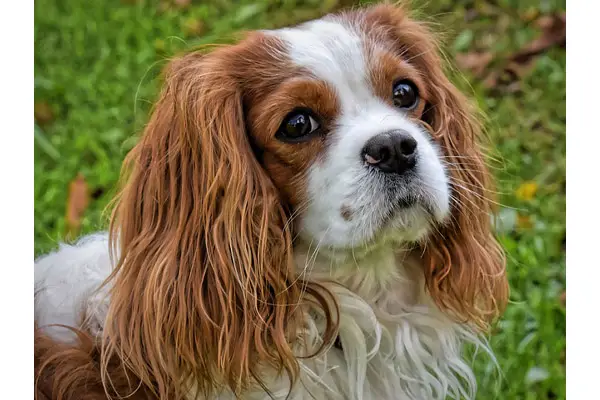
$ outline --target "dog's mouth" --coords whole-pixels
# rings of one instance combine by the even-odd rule
[[[387,189],[386,193],[389,209],[388,213],[390,219],[400,219],[407,217],[406,223],[413,219],[408,216],[416,216],[420,214],[430,221],[441,223],[446,218],[448,210],[448,198],[445,187],[438,187],[431,182],[427,182],[427,179],[416,174],[412,174],[407,176],[401,181],[386,182]]]
[[[409,234],[414,231],[421,231],[430,229],[432,224],[441,223],[444,218],[444,213],[439,211],[436,205],[436,199],[428,194],[418,190],[412,190],[408,191],[406,187],[403,192],[395,193],[388,203],[388,209],[380,225],[380,231],[385,232],[395,231]]]

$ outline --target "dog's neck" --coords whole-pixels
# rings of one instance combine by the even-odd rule
[[[300,242],[295,245],[294,254],[298,276],[308,280],[322,282],[334,282],[342,285],[371,305],[377,308],[392,299],[395,305],[404,304],[408,306],[427,300],[424,296],[424,280],[418,260],[410,249],[405,249],[392,243],[385,243],[365,249],[355,250],[319,249],[310,244]]]

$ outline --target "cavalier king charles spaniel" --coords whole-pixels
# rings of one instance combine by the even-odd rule
[[[68,399],[269,399],[474,399],[477,382],[463,351],[465,342],[488,349],[483,334],[505,306],[508,294],[504,257],[491,229],[491,181],[478,140],[481,132],[475,111],[447,77],[436,42],[428,29],[399,6],[379,5],[335,14],[290,28],[253,32],[234,45],[221,46],[210,52],[193,52],[171,62],[166,70],[163,87],[141,139],[125,160],[122,190],[116,199],[109,233],[91,235],[35,261],[35,347],[37,398]]]

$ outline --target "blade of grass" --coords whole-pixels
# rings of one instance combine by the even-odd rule
[[[60,154],[56,148],[52,145],[45,135],[41,128],[36,124],[34,124],[34,135],[35,141],[43,152],[50,157],[55,161],[58,161],[60,158]]]

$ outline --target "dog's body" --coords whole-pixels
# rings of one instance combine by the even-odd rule
[[[191,54],[174,63],[143,139],[127,159],[132,172],[117,204],[110,234],[96,234],[37,260],[36,272],[36,363],[42,377],[40,390],[58,398],[75,398],[89,388],[88,399],[133,395],[137,398],[216,398],[415,399],[474,398],[477,382],[462,353],[464,343],[472,343],[489,351],[479,332],[502,308],[507,295],[503,258],[490,230],[488,175],[475,139],[479,130],[463,98],[444,75],[429,33],[397,7],[381,6],[325,18],[294,28],[256,33],[237,45],[206,55]],[[79,328],[82,333],[47,325],[56,323]]]
[[[336,266],[341,276],[333,277],[328,274],[331,260],[319,256],[307,246],[296,250],[298,270],[303,270],[307,266],[315,280],[321,275],[324,283],[332,279],[342,285],[333,284],[329,287],[335,295],[340,308],[339,345],[330,347],[324,354],[301,361],[301,377],[291,399],[351,399],[362,393],[362,399],[441,399],[449,395],[455,398],[473,398],[476,390],[476,382],[469,364],[463,359],[461,351],[464,343],[470,342],[487,349],[484,341],[470,326],[454,322],[440,312],[424,291],[424,282],[419,283],[418,266],[390,247],[369,255]],[[107,278],[111,270],[107,235],[97,234],[83,239],[73,246],[63,245],[61,249],[38,260],[36,264],[36,320],[40,325],[57,324],[78,327],[88,327],[95,334],[99,334],[107,311],[108,288],[99,293],[95,291]],[[310,346],[296,345],[298,354],[311,353],[320,344],[323,327],[319,310],[312,310],[306,321],[306,342]],[[289,381],[281,376],[266,383],[276,399],[285,398],[289,390]],[[75,334],[64,328],[52,326],[44,329],[54,337],[66,341],[74,340]],[[246,395],[248,399],[265,399],[265,392],[261,390]],[[235,399],[232,393],[220,393],[218,399]]]

